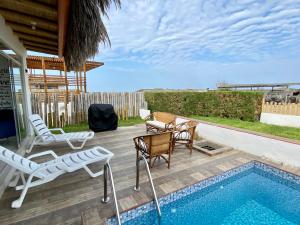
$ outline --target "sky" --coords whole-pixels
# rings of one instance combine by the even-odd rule
[[[180,89],[193,88],[197,89],[208,88],[212,89],[216,87],[216,83],[224,82],[229,83],[253,83],[300,82],[300,0],[121,0],[122,5],[121,9],[111,8],[108,14],[110,19],[104,18],[112,46],[101,46],[97,55],[94,59],[104,62],[104,66],[88,73],[88,91],[133,91],[144,88],[167,88]]]

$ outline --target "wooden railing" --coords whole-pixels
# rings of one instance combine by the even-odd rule
[[[267,102],[263,102],[262,107],[262,112],[265,113],[283,114],[286,115],[295,115],[300,116],[300,104],[290,103],[279,103],[273,102],[269,103]]]
[[[69,97],[68,101],[63,101],[57,93],[48,94],[46,104],[45,101],[45,97],[43,93],[36,93],[31,95],[32,112],[40,115],[50,127],[62,127],[68,124],[78,124],[82,122],[87,121],[88,109],[91,104],[112,104],[119,118],[125,120],[131,117],[135,117],[139,116],[139,108],[147,108],[147,103],[144,98],[144,92],[96,92],[94,93],[86,93],[76,94],[72,93]]]

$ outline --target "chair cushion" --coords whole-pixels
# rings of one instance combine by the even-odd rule
[[[165,129],[166,123],[165,123],[158,121],[147,121],[146,124],[151,126],[154,127],[161,129]]]
[[[188,122],[189,120],[182,118],[177,117],[175,122],[177,126],[179,124]]]
[[[190,140],[191,138],[191,134],[189,132],[185,131],[179,132],[180,131],[176,131],[172,134],[174,134],[174,139],[177,140]]]

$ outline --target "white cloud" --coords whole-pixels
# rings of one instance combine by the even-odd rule
[[[223,62],[221,63],[269,60],[275,57],[291,57],[300,54],[300,0],[182,0],[123,0],[121,10],[111,9],[110,18],[106,23],[112,44],[112,48],[101,49],[100,54],[101,59],[105,61],[124,61],[143,62],[159,66],[181,62],[183,64],[198,63],[202,61]]]

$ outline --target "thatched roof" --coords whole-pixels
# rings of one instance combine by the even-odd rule
[[[120,0],[29,0],[24,1],[16,0],[0,0],[0,13],[5,19],[6,24],[11,27],[14,33],[23,43],[26,49],[44,53],[52,54],[64,57],[68,70],[73,70],[82,67],[85,61],[89,58],[93,57],[97,53],[99,43],[110,44],[108,35],[102,20],[103,16],[107,16],[107,10],[113,4],[118,8],[120,5]]]
[[[87,58],[93,57],[98,53],[99,43],[106,44],[110,44],[109,36],[103,23],[102,18],[103,16],[107,16],[107,11],[111,4],[114,3],[116,7],[120,7],[120,0],[72,0],[71,2],[68,27],[64,55],[65,61],[68,69],[75,70],[73,69],[81,68]]]

